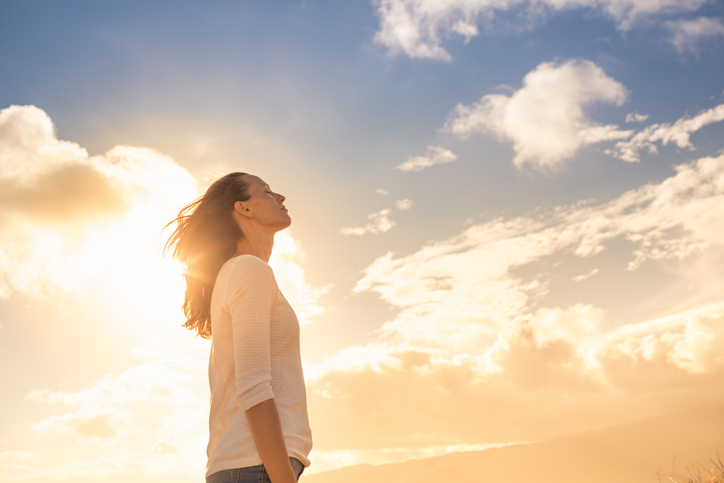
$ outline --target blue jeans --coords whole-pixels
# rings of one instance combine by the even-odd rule
[[[206,478],[206,483],[272,483],[263,464],[255,466],[223,470],[215,473]],[[294,457],[290,457],[290,462],[295,475],[298,481],[304,469],[303,464]]]

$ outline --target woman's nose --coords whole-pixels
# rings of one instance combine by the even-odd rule
[[[284,195],[278,194],[279,202],[279,203],[283,203],[286,199]]]

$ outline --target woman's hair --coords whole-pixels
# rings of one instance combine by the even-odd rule
[[[178,217],[166,225],[164,229],[175,224],[175,228],[164,246],[164,255],[170,252],[173,258],[183,265],[186,288],[183,310],[187,320],[183,326],[190,330],[196,330],[198,335],[204,338],[211,338],[210,304],[212,292],[217,275],[223,264],[235,254],[238,240],[244,236],[233,217],[234,205],[236,201],[247,201],[250,197],[248,184],[242,179],[247,173],[235,172],[222,177],[211,184],[205,194],[180,210]]]

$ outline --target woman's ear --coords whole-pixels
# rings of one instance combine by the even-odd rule
[[[252,217],[252,213],[248,206],[243,202],[241,201],[236,201],[234,205],[234,211],[240,215],[247,217]]]

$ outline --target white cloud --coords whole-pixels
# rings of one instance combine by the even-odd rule
[[[324,312],[324,308],[318,304],[318,299],[329,290],[330,286],[316,288],[309,285],[306,279],[305,271],[301,264],[304,258],[304,253],[301,249],[300,245],[292,236],[289,230],[284,230],[275,236],[274,250],[270,259],[269,264],[273,267],[275,276],[280,288],[295,310],[301,325],[311,323],[310,318]]]
[[[365,225],[360,227],[347,227],[340,230],[343,235],[353,235],[358,236],[370,233],[376,234],[377,233],[385,233],[397,224],[389,218],[390,209],[383,209],[377,212],[368,215],[369,222]]]
[[[649,117],[648,115],[642,114],[635,112],[637,113],[631,113],[627,114],[625,121],[626,123],[637,122],[641,122],[646,121]]]
[[[398,210],[402,211],[406,211],[410,209],[413,206],[414,202],[413,200],[405,198],[400,200],[395,201],[395,206]]]
[[[439,146],[432,145],[427,147],[427,151],[425,155],[417,156],[412,156],[406,161],[395,168],[404,171],[420,171],[428,167],[439,164],[444,164],[453,162],[457,159],[457,155],[446,149]]]
[[[560,167],[563,162],[573,157],[582,146],[612,140],[628,138],[633,131],[620,131],[616,125],[597,125],[585,114],[585,108],[598,103],[624,104],[628,93],[623,85],[605,74],[603,70],[592,62],[585,60],[570,60],[563,63],[543,63],[524,77],[523,87],[511,95],[491,94],[485,96],[478,102],[468,106],[459,104],[444,128],[461,138],[474,134],[495,134],[500,140],[512,142],[516,154],[513,162],[519,167],[527,163],[538,169],[550,171]]]
[[[557,12],[578,9],[593,10],[614,20],[621,31],[631,29],[642,19],[655,22],[660,14],[675,15],[697,11],[707,0],[491,0],[461,0],[453,2],[443,2],[436,0],[374,0],[380,23],[379,31],[375,35],[375,42],[388,47],[392,54],[403,53],[414,58],[427,58],[441,60],[450,60],[451,56],[441,43],[451,38],[461,38],[465,43],[480,34],[479,26],[492,31],[497,19],[511,13],[515,19],[505,26],[519,31],[522,25],[532,25]]]
[[[665,23],[666,28],[670,31],[671,37],[670,42],[679,53],[695,53],[701,43],[712,39],[724,37],[724,21],[720,18],[714,18],[701,17],[694,19],[685,19],[669,21]]]
[[[376,189],[376,193],[380,195],[381,196],[386,196],[390,193],[389,192],[383,189],[378,189],[380,188]]]
[[[515,270],[535,266],[545,260],[568,254],[580,259],[590,258],[605,250],[607,244],[619,238],[631,243],[627,261],[629,270],[635,270],[648,260],[680,260],[716,250],[724,236],[724,155],[678,166],[676,174],[660,183],[643,186],[605,204],[562,208],[550,214],[493,221],[472,226],[456,237],[426,245],[413,254],[397,259],[390,253],[373,261],[354,290],[376,292],[388,303],[399,309],[397,317],[383,325],[383,334],[402,337],[405,342],[431,347],[467,350],[494,337],[501,326],[528,312],[530,304],[549,293],[553,274],[543,274],[527,279],[514,276]],[[695,280],[701,281],[702,271]]]
[[[640,151],[645,149],[650,153],[657,153],[657,143],[665,146],[671,143],[675,144],[680,148],[694,149],[690,139],[690,135],[707,125],[724,120],[724,103],[702,112],[692,118],[685,117],[678,120],[674,123],[653,124],[634,134],[630,139],[617,142],[614,149],[606,150],[607,153],[624,161],[631,162],[640,162]]]

